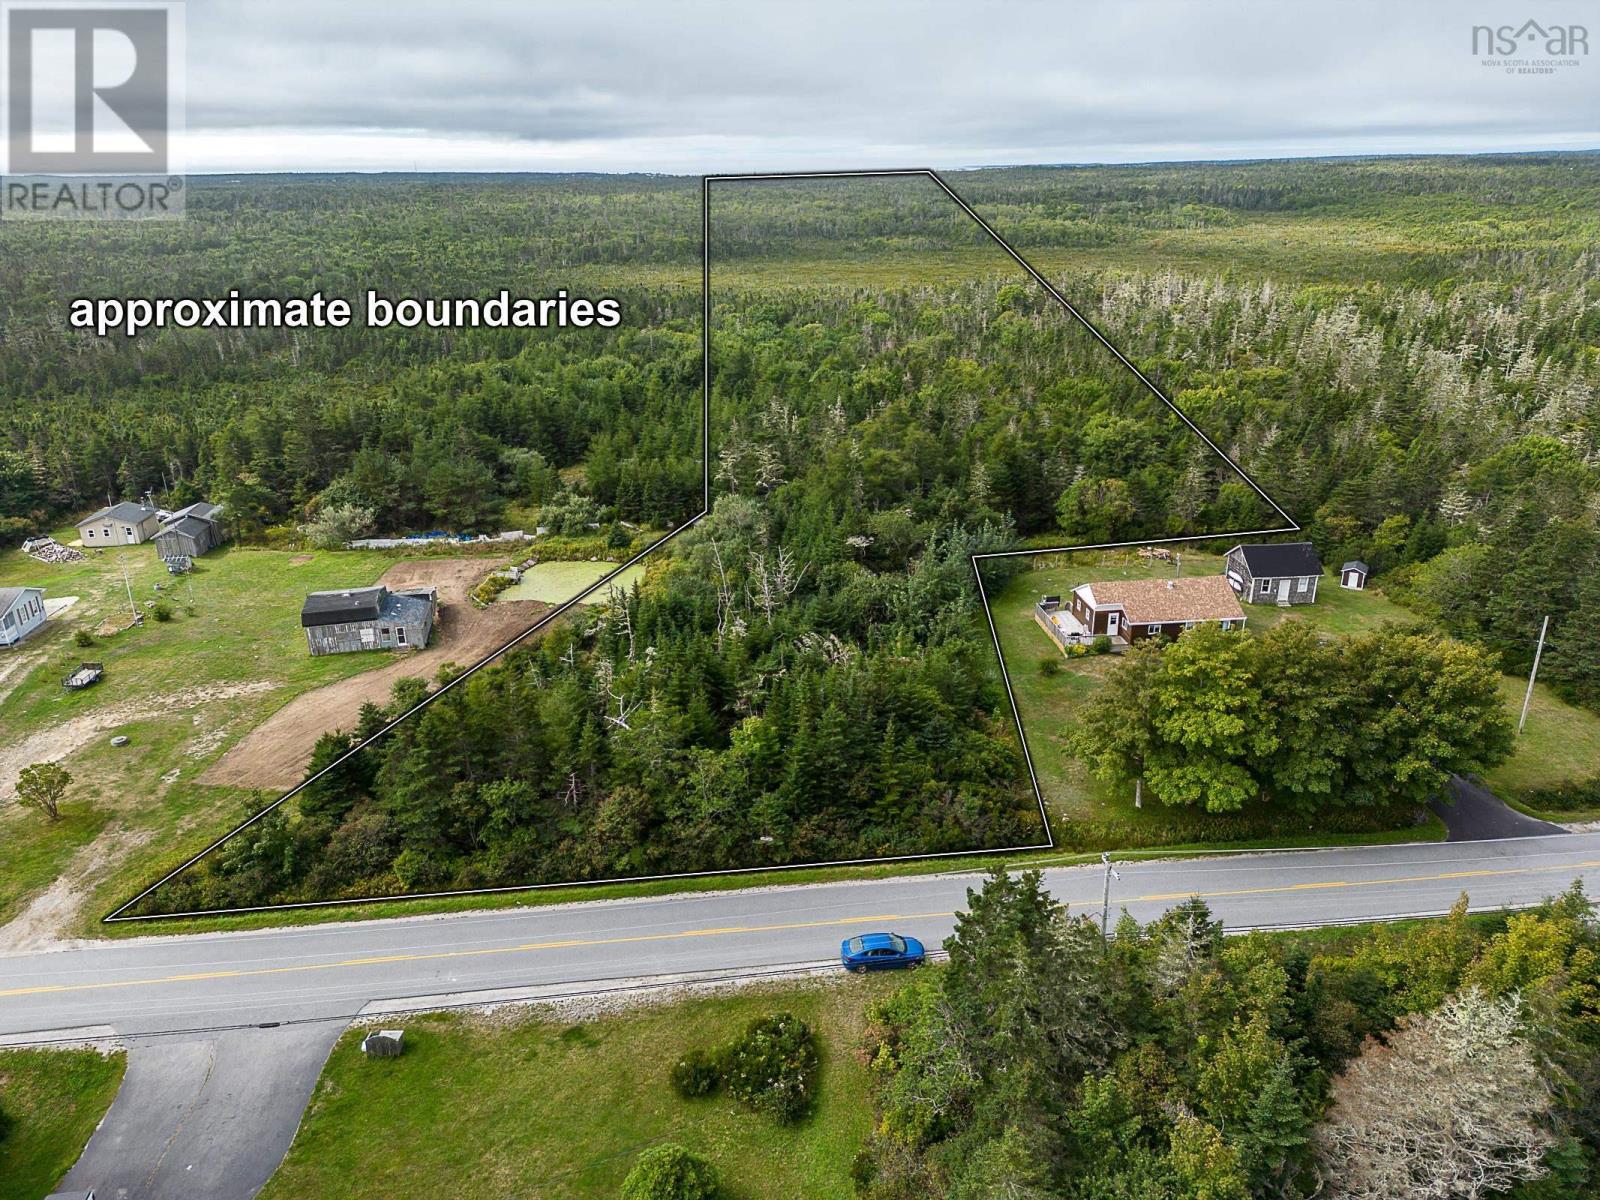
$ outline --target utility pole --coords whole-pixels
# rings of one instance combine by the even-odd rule
[[[1101,852],[1101,858],[1105,868],[1102,916],[1102,938],[1104,942],[1108,937],[1109,902],[1111,885],[1113,879],[1120,881],[1120,875],[1112,865],[1109,852]]]
[[[1548,613],[1543,620],[1537,645],[1535,658],[1532,667],[1518,725],[1518,733],[1521,734],[1525,725],[1546,638],[1550,618]]]
[[[131,589],[131,583],[125,562],[120,564],[130,607],[130,611],[133,621],[136,625],[142,623],[140,614]]]

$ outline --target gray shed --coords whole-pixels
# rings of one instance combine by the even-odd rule
[[[169,515],[154,538],[159,557],[165,561],[180,559],[193,559],[203,555],[226,539],[221,507],[207,502],[200,502]]]

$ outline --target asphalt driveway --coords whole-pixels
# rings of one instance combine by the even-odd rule
[[[1449,842],[1477,841],[1546,836],[1569,832],[1560,826],[1531,817],[1512,808],[1481,784],[1456,775],[1451,781],[1452,802],[1434,801],[1432,809],[1444,822]]]

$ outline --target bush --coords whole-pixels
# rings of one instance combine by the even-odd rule
[[[623,1200],[712,1200],[718,1193],[717,1173],[710,1163],[679,1145],[668,1143],[646,1151],[640,1156],[622,1184],[620,1195]]]
[[[157,622],[163,623],[171,621],[174,615],[174,610],[171,604],[164,600],[159,600],[153,606],[151,610],[152,615]]]
[[[723,1080],[731,1095],[742,1104],[786,1124],[800,1118],[811,1105],[818,1060],[814,1036],[806,1023],[783,1011],[753,1022],[724,1054]]]
[[[1093,654],[1102,655],[1110,653],[1112,648],[1111,639],[1106,635],[1098,635],[1093,642]]]
[[[497,572],[488,576],[477,585],[472,594],[473,601],[485,606],[493,603],[500,594],[514,585],[516,581],[511,575]]]
[[[1074,657],[1083,657],[1088,655],[1090,651],[1088,646],[1081,642],[1076,642],[1070,648],[1070,654]]]
[[[89,648],[95,646],[95,639],[93,635],[89,630],[80,628],[74,632],[74,641],[77,646],[81,648]]]
[[[1546,788],[1534,789],[1521,794],[1517,798],[1523,805],[1536,811],[1558,813],[1577,812],[1600,807],[1600,776],[1589,779],[1566,783]]]
[[[1056,655],[1047,655],[1039,660],[1038,666],[1041,674],[1047,677],[1058,675],[1062,669],[1060,658]]]
[[[723,1081],[722,1065],[711,1055],[698,1048],[690,1051],[678,1059],[673,1065],[670,1075],[673,1088],[679,1096],[691,1099],[710,1095],[720,1087]]]
[[[1,1104],[0,1106],[0,1143],[3,1143],[14,1127],[14,1120]]]

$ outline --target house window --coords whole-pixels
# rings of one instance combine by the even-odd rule
[[[1269,593],[1273,582],[1269,579],[1260,579],[1260,594],[1265,595]]]
[[[396,631],[397,644],[403,646],[407,644],[406,633],[404,627],[398,627]]]
[[[125,526],[124,529],[125,536],[129,537],[133,536],[133,528]]]
[[[1185,631],[1194,629],[1195,623],[1193,620],[1187,620],[1183,622],[1183,628]]]
[[[391,629],[388,627],[382,627],[380,631],[381,637],[387,638],[391,636]]]
[[[1223,620],[1221,623],[1222,630],[1229,631],[1233,628],[1233,622],[1230,620]]]
[[[1300,577],[1297,582],[1297,592],[1304,592],[1308,589],[1310,581],[1309,577]]]
[[[94,531],[91,529],[85,531],[85,536],[90,539],[94,538]]]

